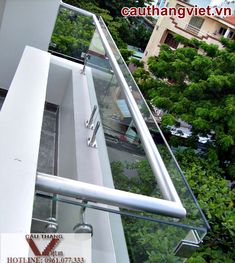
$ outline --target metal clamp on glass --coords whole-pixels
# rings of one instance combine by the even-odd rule
[[[85,223],[85,213],[86,207],[84,206],[80,208],[80,223],[76,224],[73,229],[74,232],[77,233],[82,233],[91,234],[92,237],[93,233],[93,228],[91,224],[89,224]],[[87,201],[84,201],[81,203],[86,204],[87,204]]]
[[[85,122],[86,127],[92,129],[93,129],[94,126],[93,121],[95,113],[97,109],[97,108],[96,104],[93,108],[90,118],[90,119]]]
[[[84,74],[85,76],[85,70],[87,62],[90,57],[91,56],[86,53],[82,53],[81,57],[84,59],[84,65],[82,71],[81,69],[81,74]]]
[[[96,125],[91,138],[88,138],[88,146],[95,148],[97,148],[96,137],[96,135],[100,126],[100,122],[98,121]]]
[[[196,230],[190,230],[186,237],[182,240],[179,243],[176,247],[174,251],[174,254],[178,257],[187,258],[191,257],[194,252],[200,247],[201,240]]]
[[[49,224],[46,225],[45,230],[46,233],[56,233],[58,229],[58,227],[57,220],[55,218],[51,217],[47,219],[49,223]]]
[[[52,217],[50,217],[45,220],[37,218],[32,218],[32,220],[38,222],[42,224],[45,224],[45,233],[56,233],[58,229],[58,224],[56,219]]]

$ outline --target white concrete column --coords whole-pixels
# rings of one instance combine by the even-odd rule
[[[50,54],[30,47],[26,47],[16,73],[12,82],[0,113],[0,209],[1,213],[0,220],[0,233],[30,233],[34,198],[36,173],[41,133],[41,130],[46,92],[50,60]]]
[[[25,47],[27,45],[47,51],[50,41],[56,19],[59,6],[61,0],[0,0],[0,73],[0,86],[8,89],[17,67]]]
[[[227,39],[230,32],[230,28],[227,28],[227,29],[224,35],[225,39],[226,37]]]

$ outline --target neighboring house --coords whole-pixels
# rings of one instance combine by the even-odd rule
[[[223,7],[230,7],[234,9],[235,6],[234,5],[235,1],[233,0],[183,0],[183,1],[188,3],[192,5],[196,5],[202,7],[212,6]]]
[[[225,18],[204,16],[205,17],[187,16],[184,18],[179,18],[175,16],[163,16],[159,17],[145,51],[143,59],[144,62],[147,62],[148,58],[152,56],[157,56],[159,53],[161,44],[167,44],[173,49],[175,49],[182,46],[174,39],[174,35],[178,34],[188,39],[195,38],[199,40],[205,41],[209,44],[215,44],[222,48],[222,44],[220,43],[220,39],[222,36],[226,38],[235,39],[235,16]],[[168,2],[168,7],[189,7],[193,5],[191,5],[183,1],[177,0],[172,0]]]

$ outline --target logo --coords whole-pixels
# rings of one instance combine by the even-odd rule
[[[43,235],[45,234],[37,235],[39,234],[33,235],[27,235],[25,236],[26,240],[28,243],[31,249],[35,256],[47,256],[51,255],[54,250],[59,243],[62,237],[61,235]],[[35,240],[40,238],[40,235],[42,239],[48,239],[50,240],[48,244],[47,244],[42,252],[39,249],[35,242]]]
[[[65,233],[61,234],[57,233],[35,233],[25,234],[5,233],[0,235],[0,263],[69,263],[91,263],[91,234],[83,233]]]

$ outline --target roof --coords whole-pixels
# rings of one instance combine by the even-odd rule
[[[229,16],[223,19],[225,20],[225,21],[235,26],[235,15],[231,16]]]

